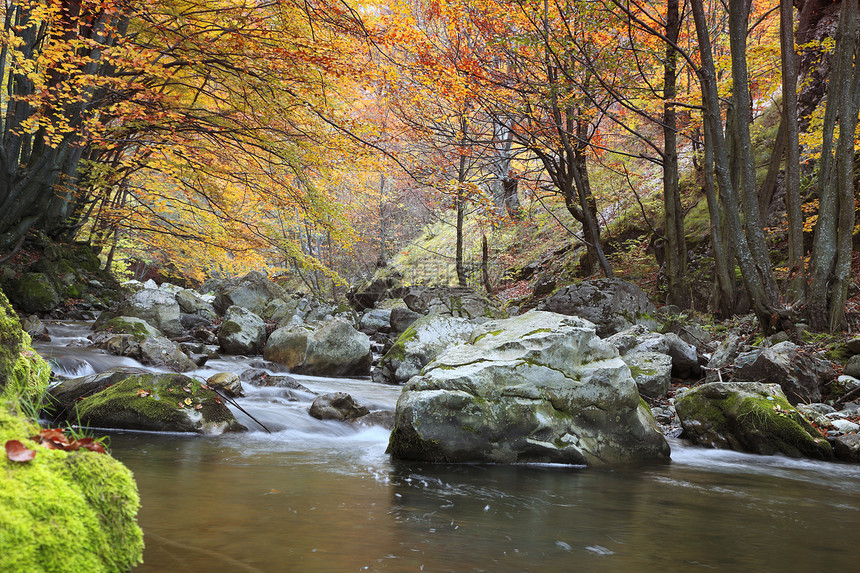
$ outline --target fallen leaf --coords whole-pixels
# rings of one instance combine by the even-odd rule
[[[185,404],[191,406],[193,402],[191,398],[186,398],[184,401]]]
[[[21,442],[17,440],[8,440],[5,444],[6,453],[9,460],[14,462],[21,463],[27,462],[35,458],[37,452],[28,448]]]
[[[137,395],[141,397],[146,397],[150,395],[151,393],[143,388],[139,388],[137,391]]]
[[[179,408],[184,408],[185,406],[185,404],[183,402],[179,402],[178,405]]]
[[[101,453],[107,453],[102,443],[91,438],[82,438],[76,442],[79,447],[85,449],[96,452]]]
[[[202,409],[203,405],[201,404],[197,404],[195,407],[196,410],[198,410]]]

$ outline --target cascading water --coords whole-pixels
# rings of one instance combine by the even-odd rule
[[[304,571],[323,572],[360,571],[680,571],[703,569],[785,571],[856,567],[856,540],[860,525],[860,467],[693,448],[674,440],[672,464],[598,470],[555,466],[512,466],[440,465],[398,462],[386,456],[387,430],[313,419],[306,413],[313,395],[299,391],[246,385],[240,405],[274,431],[269,435],[240,411],[234,412],[250,432],[214,437],[132,433],[111,435],[111,452],[134,471],[141,493],[140,522],[146,536],[145,563],[135,571]],[[35,346],[64,375],[77,375],[119,366],[146,368],[134,360],[106,355],[85,346],[88,324],[48,324],[53,341]],[[400,388],[359,380],[294,376],[313,392],[345,391],[370,409],[393,409]],[[240,372],[260,358],[224,357],[191,374],[201,380],[221,371]]]

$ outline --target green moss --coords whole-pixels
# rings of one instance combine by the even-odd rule
[[[494,330],[496,331],[492,331],[479,335],[473,342],[473,344],[475,344],[481,340],[489,336],[497,336],[503,332],[503,330]],[[550,329],[544,329],[548,331]]]
[[[143,546],[142,532],[134,520],[139,507],[139,496],[130,471],[110,456],[87,451],[69,452],[46,449],[27,439],[39,429],[11,412],[9,402],[0,404],[0,443],[15,438],[37,452],[35,459],[25,463],[14,463],[3,456],[0,465],[0,571],[78,573],[127,571],[141,561]]]
[[[631,376],[635,379],[641,376],[653,376],[657,374],[657,370],[642,368],[638,366],[632,365],[628,365],[631,372]]]
[[[753,395],[747,393],[729,392],[719,396],[715,394],[704,394],[701,387],[686,394],[678,400],[676,407],[686,430],[692,432],[701,442],[720,447],[731,447],[761,454],[773,454],[778,452],[794,457],[804,456],[819,459],[833,459],[831,446],[783,396]]]
[[[111,427],[135,429],[198,432],[204,429],[192,419],[197,414],[202,416],[202,423],[223,424],[235,424],[235,419],[230,411],[211,390],[203,388],[199,382],[180,374],[143,374],[132,376],[76,403],[76,414],[83,423],[110,423]],[[150,392],[141,396],[141,391]]]
[[[0,290],[0,396],[30,399],[36,398],[44,393],[50,379],[50,366],[32,349],[30,336],[23,331],[19,320],[4,294]]]

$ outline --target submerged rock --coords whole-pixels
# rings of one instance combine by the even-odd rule
[[[322,420],[352,420],[369,414],[369,410],[365,407],[357,404],[349,394],[341,392],[321,395],[315,398],[309,410],[309,414],[313,417]]]
[[[99,428],[220,434],[226,431],[238,431],[244,429],[216,393],[203,387],[200,382],[180,374],[147,373],[143,374],[124,372],[120,375],[114,374],[113,383],[85,396],[76,399],[70,407],[65,410],[64,417],[68,421]],[[62,382],[54,392],[63,392],[66,386],[87,386],[92,378],[94,387],[101,384],[97,379],[105,373]]]
[[[629,370],[613,346],[596,337],[593,325],[582,319],[544,312],[533,311],[519,317],[489,322],[475,330],[467,344],[451,347],[426,366],[422,374],[408,381],[396,405],[395,424],[387,451],[397,458],[440,462],[551,462],[595,465],[669,459],[669,447],[648,408],[640,398]]]
[[[686,436],[696,443],[710,447],[736,450],[766,455],[781,453],[793,457],[806,457],[825,460],[834,458],[831,446],[789,402],[779,385],[753,382],[717,382],[702,385],[687,392],[676,401],[676,409]]]

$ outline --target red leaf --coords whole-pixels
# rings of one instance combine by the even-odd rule
[[[75,442],[81,448],[100,453],[107,453],[102,443],[97,441],[92,438],[83,438]]]
[[[37,452],[35,450],[31,450],[25,446],[18,440],[8,440],[5,444],[5,446],[7,457],[10,461],[21,463],[30,461],[35,457]]]

